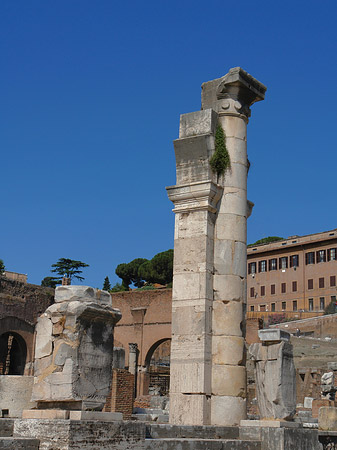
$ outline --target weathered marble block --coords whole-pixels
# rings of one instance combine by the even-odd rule
[[[296,409],[296,375],[293,357],[293,349],[292,344],[284,340],[285,336],[281,336],[279,341],[269,341],[268,345],[257,343],[251,344],[249,348],[249,353],[255,364],[255,373],[257,397],[260,414],[261,419],[276,419],[291,420],[295,413]]]
[[[40,408],[62,407],[64,409],[101,410],[106,402],[106,398],[109,392],[112,375],[113,347],[113,338],[114,326],[121,318],[120,311],[112,308],[110,293],[84,286],[63,286],[55,289],[55,304],[51,305],[39,318],[36,329],[35,364],[35,379],[32,395],[32,401],[37,401]]]

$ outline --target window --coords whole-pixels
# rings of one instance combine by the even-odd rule
[[[280,269],[284,269],[288,268],[288,257],[282,257],[280,258],[279,259],[279,267]]]
[[[297,300],[294,300],[293,303],[293,311],[297,311]]]
[[[316,252],[317,263],[326,262],[326,250],[320,250]]]
[[[313,288],[313,279],[308,279],[308,290],[314,289]]]
[[[319,288],[324,288],[324,278],[319,278]]]
[[[328,257],[328,261],[336,260],[336,248],[330,248],[332,249],[328,249],[327,252]]]
[[[264,304],[262,305],[260,305],[260,311],[266,311],[266,305]]]
[[[315,262],[315,254],[314,252],[310,252],[305,254],[305,263],[308,264],[314,264]]]
[[[250,311],[252,311],[253,313],[254,309],[254,305],[251,305],[250,307]]]
[[[265,296],[265,286],[261,286],[261,296]]]
[[[256,272],[256,262],[251,262],[253,263],[249,263],[248,266],[248,274],[255,274]]]
[[[271,311],[274,312],[275,312],[276,308],[275,310],[275,303],[271,303]]]
[[[277,270],[277,258],[272,258],[274,259],[270,259],[269,262],[269,271],[276,270]]]
[[[286,302],[282,302],[282,311],[285,311],[286,309]]]
[[[330,286],[332,287],[336,286],[336,276],[330,276]]]
[[[325,306],[325,299],[324,297],[320,297],[320,310],[324,310]]]
[[[292,284],[292,291],[295,292],[297,291],[297,281],[293,281]]]
[[[267,261],[265,260],[261,260],[263,261],[259,261],[259,272],[266,272],[267,268]]]
[[[309,298],[308,300],[309,304],[309,311],[313,311],[314,307],[313,300],[313,298]]]
[[[297,255],[293,255],[291,256],[290,257],[290,267],[298,267],[299,265],[299,256]]]
[[[331,302],[336,302],[336,297],[337,296],[333,295],[331,297]]]
[[[251,287],[250,290],[250,297],[254,297],[255,293],[254,291],[254,287]]]
[[[281,293],[286,293],[286,283],[282,283],[281,286]]]
[[[271,293],[272,295],[275,294],[275,284],[272,284],[271,287]]]

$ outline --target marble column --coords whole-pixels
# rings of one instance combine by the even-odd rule
[[[250,105],[259,100],[263,100],[266,87],[240,68],[233,68],[224,77],[202,84],[202,111],[181,115],[179,138],[175,143],[177,185],[167,188],[169,197],[175,205],[176,220],[175,227],[171,362],[170,411],[170,422],[174,424],[189,424],[236,425],[246,416],[246,378],[244,362],[244,306],[246,302],[246,221],[251,209],[247,202],[247,174],[246,127],[250,113]],[[212,171],[209,162],[214,152],[214,138],[216,127],[220,124],[224,130],[231,164],[225,174],[220,176]]]

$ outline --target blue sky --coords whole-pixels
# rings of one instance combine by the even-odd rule
[[[178,137],[179,114],[200,110],[200,87],[203,82],[222,76],[232,67],[241,66],[268,87],[266,100],[253,106],[248,131],[248,153],[251,164],[248,196],[256,205],[248,225],[248,243],[269,235],[283,236],[307,234],[336,228],[336,187],[337,153],[335,133],[337,125],[337,74],[336,1],[213,1],[165,1],[129,2],[74,0],[43,1],[3,0],[0,7],[0,44],[1,66],[0,76],[1,216],[1,240],[0,255],[8,270],[27,273],[29,282],[39,284],[44,277],[50,275],[50,266],[61,257],[82,260],[91,266],[84,271],[85,284],[101,287],[106,274],[113,283],[119,280],[113,272],[118,264],[139,257],[150,258],[157,253],[173,247],[174,216],[164,187],[175,184],[175,161],[172,141]]]

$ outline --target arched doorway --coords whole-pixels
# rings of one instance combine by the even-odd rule
[[[24,339],[18,334],[10,331],[0,335],[0,375],[23,375],[25,367],[27,354],[27,347]]]
[[[149,383],[149,395],[166,396],[169,394],[170,374],[170,359],[171,339],[163,339],[153,344],[146,357],[146,366]]]

